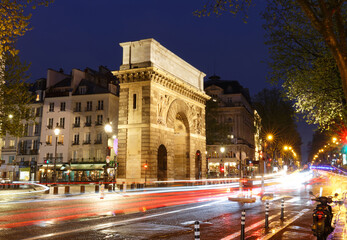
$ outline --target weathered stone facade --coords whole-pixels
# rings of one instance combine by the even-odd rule
[[[123,54],[123,64],[120,71],[113,72],[120,81],[119,114],[118,136],[119,140],[118,163],[118,182],[141,182],[146,181],[206,178],[205,153],[206,149],[205,126],[205,102],[209,97],[204,93],[202,79],[204,74],[179,58],[152,39],[121,44],[127,53],[129,46],[133,47],[132,54],[136,54],[152,56],[154,51],[160,58],[153,59],[144,57],[124,56],[128,53]],[[190,77],[187,82],[184,78],[185,70]],[[133,62],[129,59],[141,59],[137,62]],[[171,69],[166,69],[168,61]],[[175,64],[179,64],[180,68],[175,68]],[[147,162],[148,168],[144,167]],[[193,76],[198,76],[195,80]]]

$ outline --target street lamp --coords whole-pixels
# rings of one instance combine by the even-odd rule
[[[107,144],[106,161],[106,165],[104,171],[104,179],[105,181],[106,177],[108,177],[107,169],[109,164],[110,155],[109,148],[109,137],[108,137],[110,133],[112,133],[113,130],[112,127],[111,123],[107,122],[109,123],[105,124],[104,129],[107,135]]]
[[[54,130],[54,133],[56,137],[55,148],[55,153],[54,164],[53,177],[53,181],[55,184],[56,180],[56,165],[57,153],[57,149],[58,137],[60,133],[60,129],[58,123],[57,124]]]

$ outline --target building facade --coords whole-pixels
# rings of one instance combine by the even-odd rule
[[[4,162],[0,168],[0,176],[4,178],[8,178],[12,180],[33,180],[36,178],[37,168],[37,163],[40,144],[40,139],[42,116],[42,109],[44,98],[44,90],[46,86],[46,79],[42,79],[35,80],[35,83],[31,86],[29,90],[33,95],[33,100],[29,107],[30,108],[33,119],[29,121],[23,121],[24,129],[23,136],[19,138],[6,134],[3,139],[3,144],[1,153],[1,157]]]
[[[255,150],[256,130],[255,125],[254,110],[251,105],[251,101],[248,89],[244,88],[236,81],[221,80],[218,76],[212,76],[205,83],[205,90],[215,103],[216,113],[214,117],[215,121],[226,130],[222,133],[224,138],[214,141],[209,141],[207,148],[208,173],[210,177],[227,177],[251,175],[257,172],[259,167],[255,157]]]
[[[73,69],[71,75],[49,69],[47,76],[47,88],[45,94],[45,100],[43,105],[42,126],[41,136],[42,142],[39,155],[40,177],[40,182],[50,181],[53,177],[55,165],[56,176],[57,181],[99,181],[104,175],[108,145],[109,134],[116,135],[117,131],[118,111],[118,91],[116,80],[110,72],[105,68],[101,66],[98,71],[94,71],[88,68],[84,71]],[[104,126],[108,123],[112,125],[113,133],[105,133]],[[58,135],[54,135],[56,127],[60,130]]]

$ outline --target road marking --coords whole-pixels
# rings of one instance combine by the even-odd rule
[[[302,217],[305,213],[309,211],[311,209],[303,209],[303,210],[299,212],[296,216],[290,219],[285,222],[285,225],[280,228],[276,228],[274,233],[271,233],[259,239],[262,240],[267,240],[269,239],[279,232],[285,228],[290,224],[297,220],[298,218]]]
[[[299,197],[295,197],[291,199],[286,201],[288,203],[290,203],[295,202],[300,200],[300,198]]]
[[[255,228],[265,224],[265,219],[260,221],[259,221],[255,223],[250,226],[245,228],[245,232],[247,232]],[[235,232],[237,233],[234,233],[221,239],[222,240],[228,240],[233,239],[240,236],[240,232]],[[273,215],[269,217],[269,221],[276,217],[277,217],[281,214],[279,213],[280,214]]]
[[[93,226],[84,227],[76,229],[70,230],[54,233],[46,234],[29,238],[23,239],[26,240],[34,240],[46,238],[54,237],[66,234],[75,233],[85,231],[98,230],[107,228],[115,226],[121,225],[132,222],[139,221],[156,217],[166,215],[177,213],[194,209],[201,208],[213,205],[225,201],[225,199],[221,200],[199,206],[191,207],[183,209],[171,211],[170,212],[160,213],[136,218],[128,219],[116,222],[101,224],[100,224]]]

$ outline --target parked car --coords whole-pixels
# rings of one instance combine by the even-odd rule
[[[0,178],[0,183],[2,184],[11,183],[12,181],[8,178]]]

